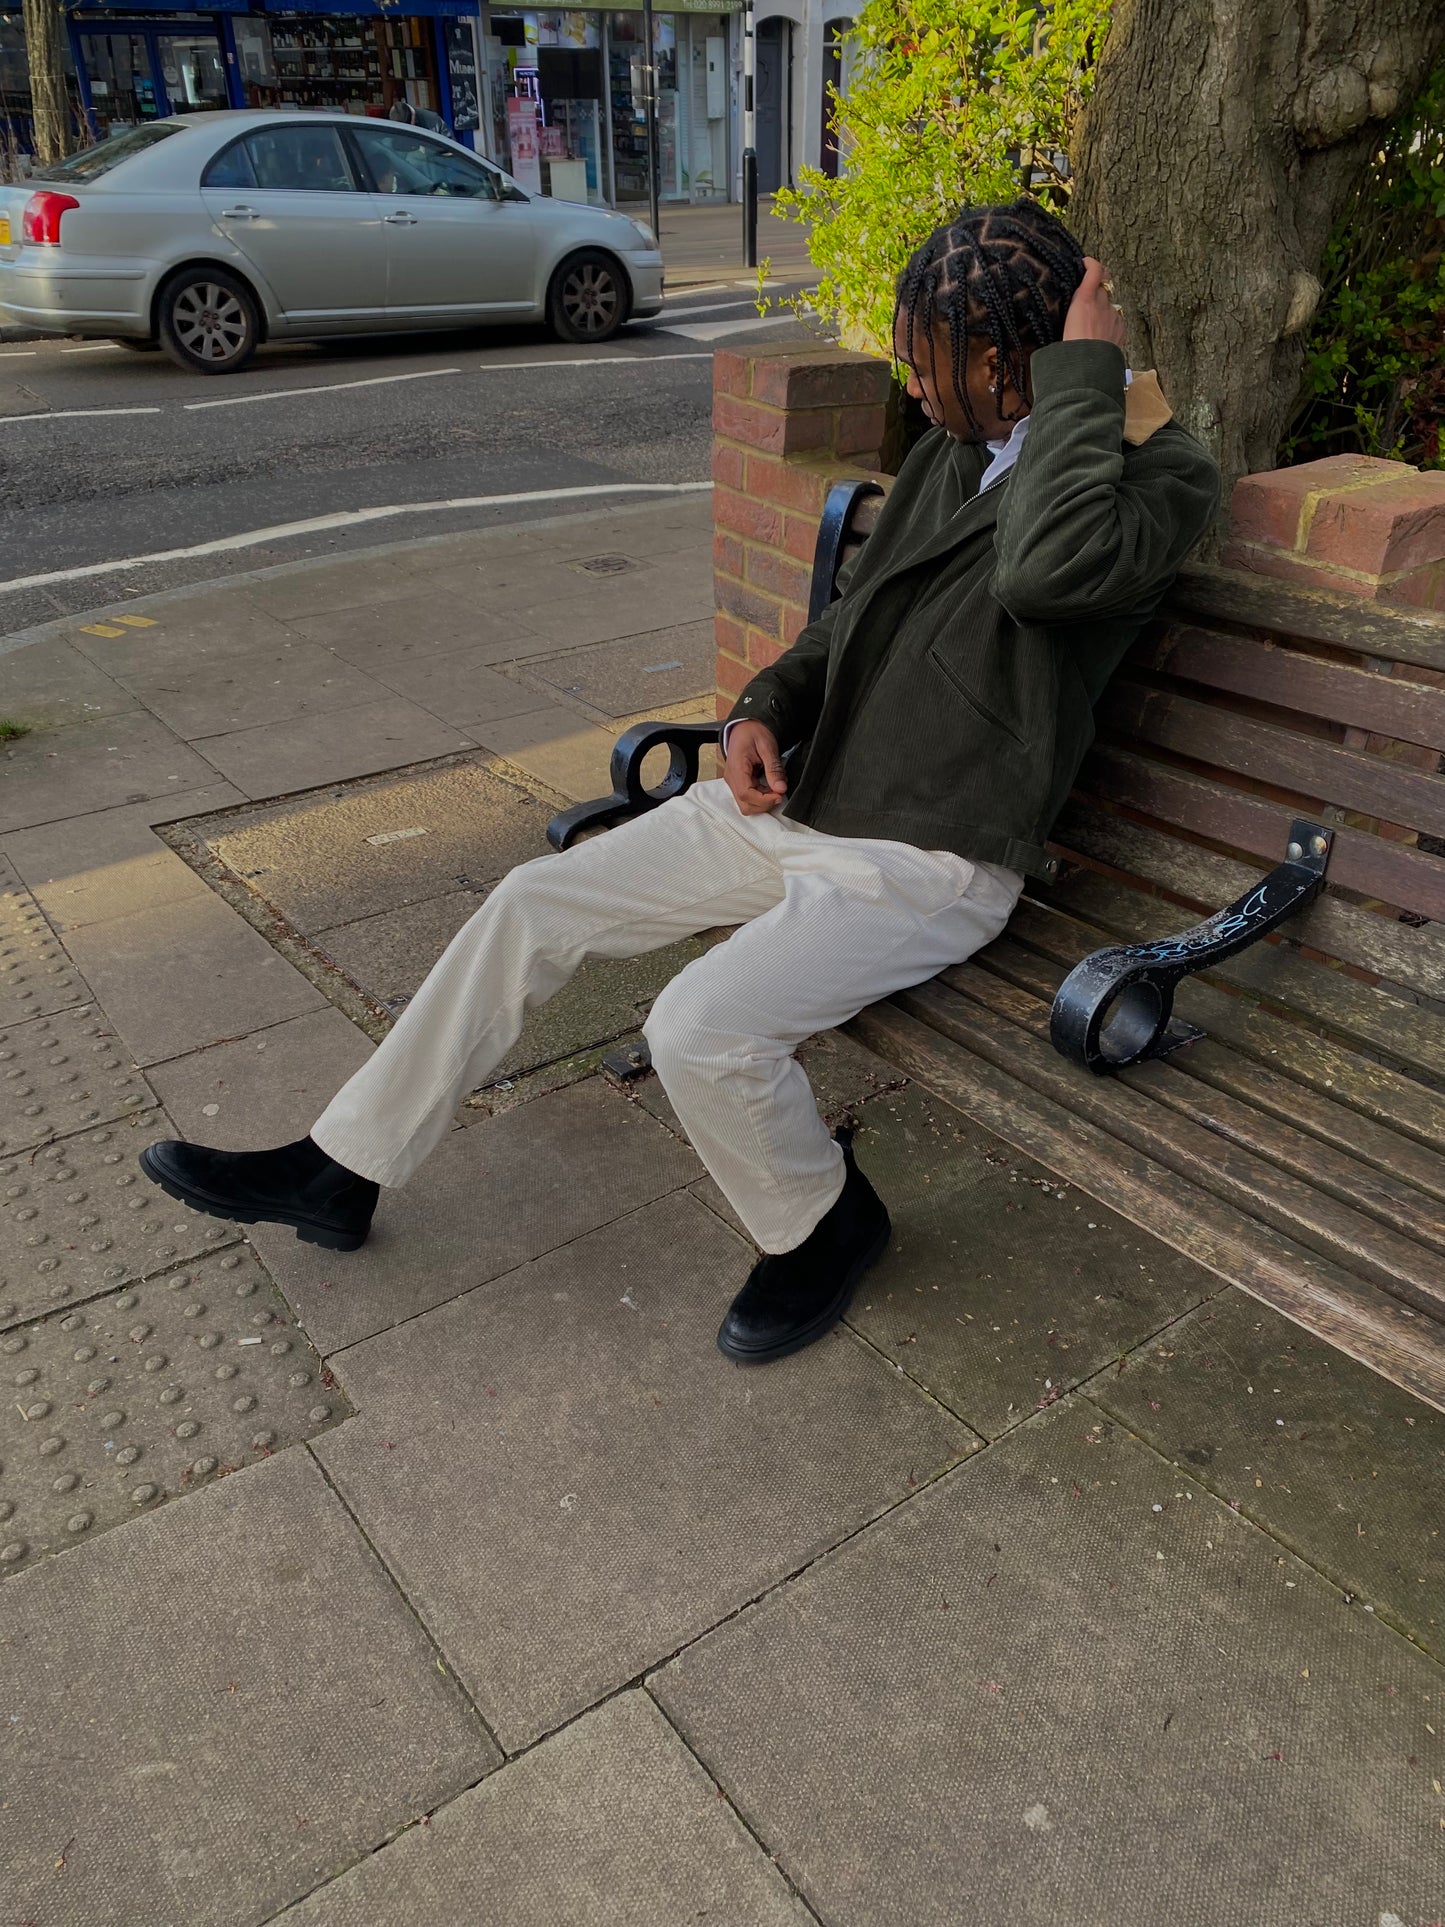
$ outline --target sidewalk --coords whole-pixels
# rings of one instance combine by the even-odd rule
[[[664,203],[660,210],[661,242],[664,256],[666,285],[670,294],[722,281],[746,281],[750,287],[756,285],[757,271],[744,265],[743,208],[736,204],[675,206]],[[807,230],[794,221],[778,218],[769,199],[760,202],[758,218],[758,261],[769,263],[771,278],[789,280],[815,277],[807,245]]]
[[[777,1367],[741,1371],[715,1350],[716,1324],[753,1258],[652,1078],[622,1088],[599,1067],[698,943],[581,974],[530,1022],[517,1050],[352,1257],[194,1217],[143,1183],[136,1152],[171,1133],[241,1148],[297,1137],[384,1031],[455,928],[508,868],[541,853],[554,808],[604,791],[611,742],[634,716],[713,714],[709,501],[683,498],[275,568],[54,623],[0,659],[0,714],[33,726],[0,754],[0,1404],[0,1919],[46,1927],[949,1927],[1428,1927],[1445,1916],[1445,1420],[1049,1176],[837,1032],[802,1047],[824,1113],[856,1118],[858,1156],[891,1207],[895,1240],[838,1333]]]

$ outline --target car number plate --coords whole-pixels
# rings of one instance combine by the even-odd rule
[[[11,244],[11,232],[9,216],[5,214],[0,214],[0,246],[7,246]]]

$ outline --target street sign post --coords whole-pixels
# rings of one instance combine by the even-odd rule
[[[757,172],[755,96],[755,73],[756,65],[754,0],[744,0],[743,21],[744,147],[742,161],[742,189],[744,220],[744,262],[749,269],[757,266],[758,177]]]
[[[648,188],[651,226],[655,241],[660,245],[659,204],[659,167],[655,37],[652,0],[643,0],[645,47],[644,73],[646,94],[645,102]]]

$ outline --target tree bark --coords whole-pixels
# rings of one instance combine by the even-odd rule
[[[1271,468],[1297,396],[1306,328],[1320,300],[1320,270],[1329,235],[1364,173],[1378,131],[1414,100],[1445,49],[1445,8],[1429,0],[1128,0],[1117,0],[1077,145],[1070,218],[1087,251],[1104,261],[1125,312],[1132,365],[1156,368],[1177,417],[1220,459],[1227,494],[1239,475]]]
[[[64,35],[61,11],[56,0],[23,0],[23,17],[32,105],[33,135],[36,158],[42,162],[57,160],[69,150],[71,129],[64,66]]]

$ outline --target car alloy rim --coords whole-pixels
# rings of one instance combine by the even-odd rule
[[[184,289],[176,298],[173,310],[173,324],[177,338],[187,351],[201,361],[220,361],[228,359],[245,344],[248,334],[248,320],[243,304],[233,292],[214,283],[196,283]]]
[[[588,263],[575,268],[568,277],[563,290],[563,308],[570,324],[581,332],[596,333],[610,327],[618,311],[619,295],[615,278],[608,269]]]

